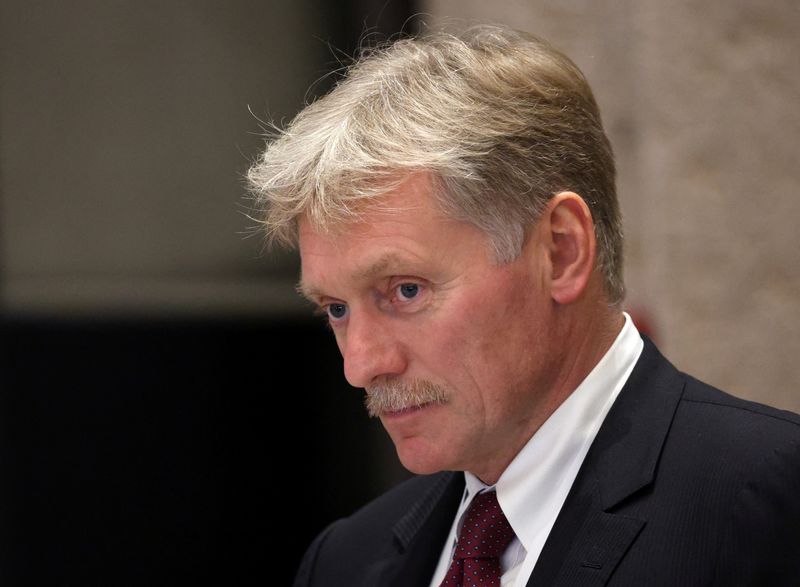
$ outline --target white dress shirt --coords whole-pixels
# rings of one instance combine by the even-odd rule
[[[629,376],[643,349],[643,342],[629,315],[625,313],[625,324],[611,347],[586,378],[544,423],[507,467],[494,486],[488,487],[473,474],[464,472],[466,484],[463,498],[431,582],[431,587],[438,587],[445,576],[450,565],[457,535],[464,515],[474,496],[486,489],[496,490],[499,503],[516,536],[501,558],[501,587],[525,587],[547,538],[590,447],[607,414]]]

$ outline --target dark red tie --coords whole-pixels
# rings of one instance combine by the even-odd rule
[[[452,563],[440,587],[499,587],[501,574],[499,558],[514,537],[514,533],[506,517],[500,508],[495,492],[488,492],[477,495],[470,505],[459,533]]]

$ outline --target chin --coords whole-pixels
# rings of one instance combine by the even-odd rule
[[[447,459],[442,458],[442,455],[433,454],[429,451],[421,450],[417,447],[399,446],[395,444],[396,451],[401,464],[410,472],[419,475],[427,475],[436,473],[446,470],[452,470],[452,467],[448,465]]]

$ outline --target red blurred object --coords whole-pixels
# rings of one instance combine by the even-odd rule
[[[658,340],[657,329],[653,315],[646,307],[635,305],[625,309],[625,310],[631,317],[636,327],[640,332],[648,337],[657,344]]]

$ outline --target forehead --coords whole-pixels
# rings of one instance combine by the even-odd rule
[[[415,174],[409,176],[395,188],[375,198],[357,203],[356,216],[353,220],[330,223],[315,221],[314,215],[305,214],[298,217],[298,239],[301,255],[312,249],[331,248],[344,249],[348,248],[369,249],[382,240],[400,237],[423,241],[428,238],[428,233],[447,223],[453,222],[445,216],[434,195],[432,183],[426,174]]]
[[[481,231],[469,224],[447,217],[441,209],[426,180],[415,177],[405,182],[398,188],[380,197],[374,205],[363,211],[358,221],[336,226],[329,230],[316,227],[307,216],[301,217],[298,223],[302,276],[300,287],[303,291],[312,292],[329,280],[345,276],[349,279],[367,280],[387,274],[407,273],[418,267],[446,266],[454,260],[453,252],[463,253],[478,246],[485,248],[486,239]]]

